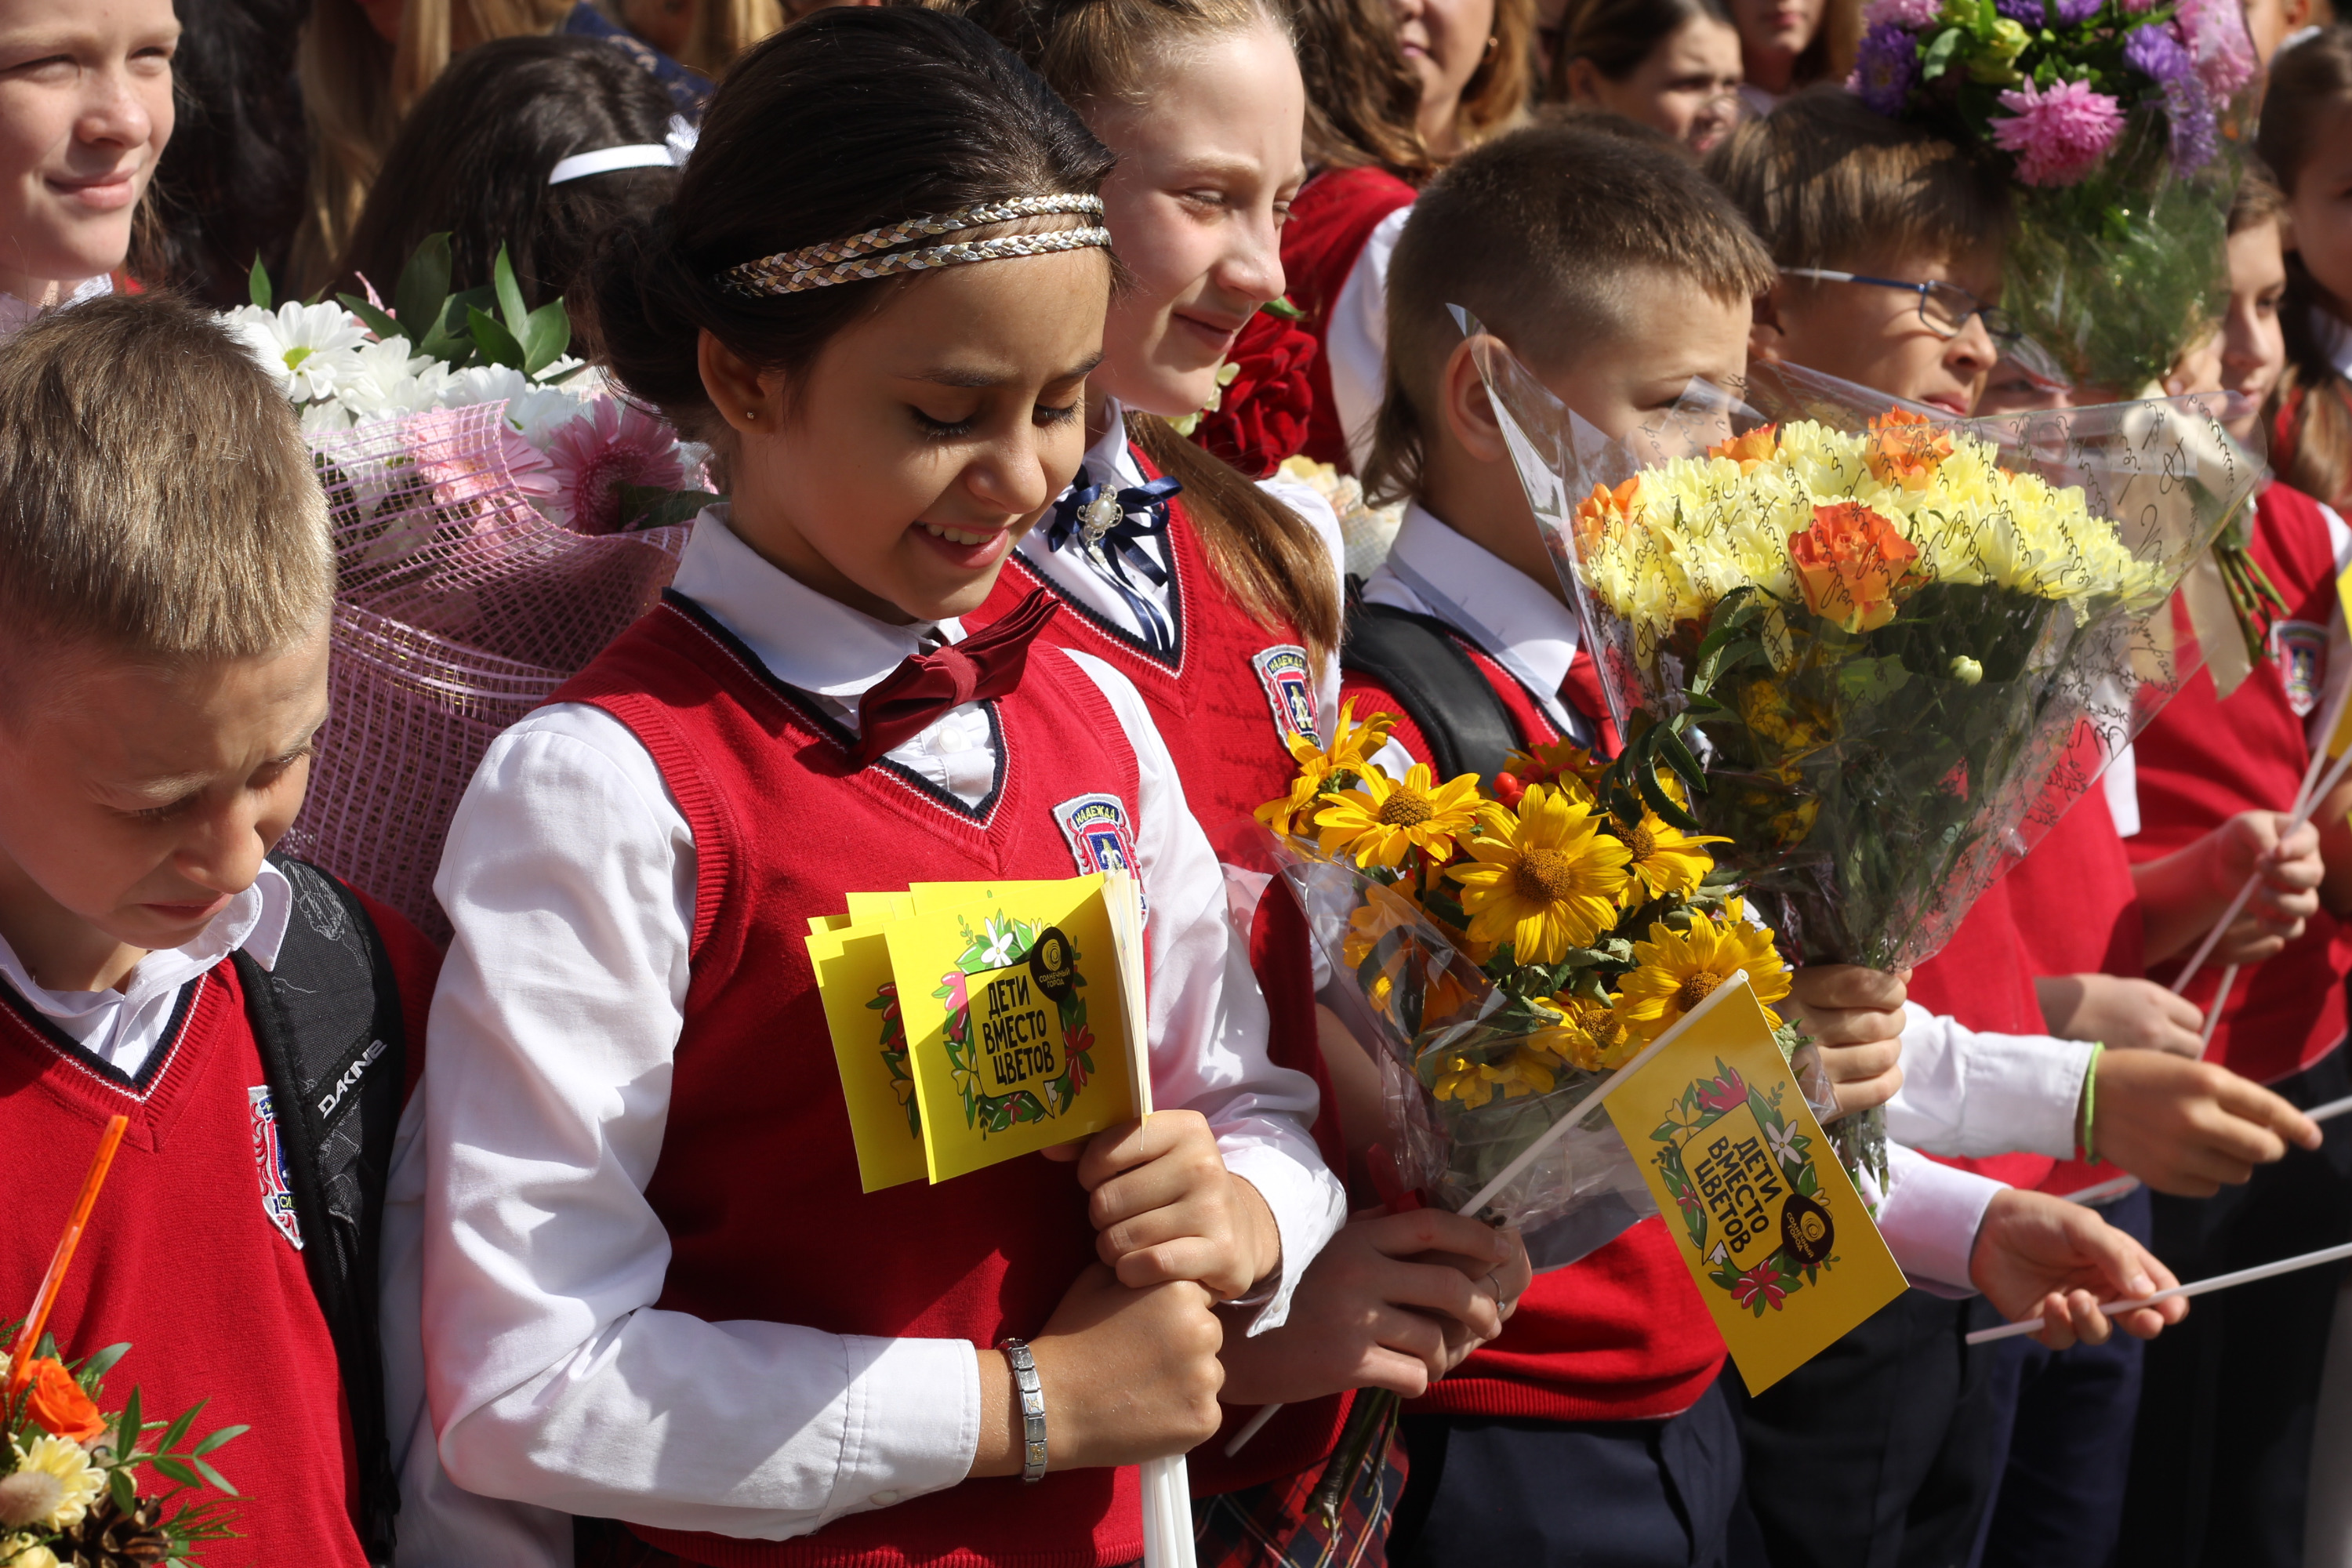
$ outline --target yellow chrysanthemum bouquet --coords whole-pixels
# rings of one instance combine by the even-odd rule
[[[2040,837],[2196,666],[2195,636],[2169,606],[2176,583],[2252,494],[2261,467],[2195,399],[2126,405],[1961,423],[1891,406],[1884,396],[1788,366],[1757,365],[1739,402],[1696,383],[1676,409],[1623,442],[1609,442],[1562,406],[1496,339],[1480,335],[1475,354],[1621,731],[1629,741],[1622,766],[1645,802],[1680,830],[1718,837],[1717,857],[1799,961],[1898,968],[1933,956],[1979,895]],[[1849,1154],[1876,1163],[1876,1116],[1841,1134]]]
[[[1769,931],[1751,918],[1710,855],[1721,838],[1687,832],[1648,807],[1609,767],[1570,742],[1514,757],[1488,792],[1472,773],[1439,783],[1424,763],[1398,777],[1375,761],[1393,721],[1386,713],[1358,720],[1349,702],[1328,747],[1295,741],[1299,768],[1291,792],[1259,810],[1324,955],[1360,1008],[1352,1022],[1382,1059],[1389,1114],[1383,1142],[1398,1185],[1454,1208],[1468,1201],[1591,1090],[1738,970],[1768,1005],[1788,994],[1790,979]],[[1552,1234],[1530,1245],[1555,1265],[1602,1243],[1646,1209],[1636,1172],[1606,1122],[1572,1131],[1485,1206],[1489,1216]],[[1556,1223],[1612,1197],[1571,1225]]]

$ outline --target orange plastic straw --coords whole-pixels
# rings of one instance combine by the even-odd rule
[[[33,1308],[10,1351],[11,1361],[7,1393],[12,1398],[29,1381],[31,1352],[38,1343],[112,1160],[127,1129],[127,1115],[117,1114],[110,1119],[85,1178],[81,1192],[66,1228],[58,1241]]]

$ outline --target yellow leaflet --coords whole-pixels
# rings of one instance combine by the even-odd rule
[[[1049,1146],[1076,1141],[1136,1116],[1139,1099],[1130,1066],[1129,1036],[1118,936],[1099,875],[1053,883],[965,884],[967,901],[952,902],[953,887],[924,885],[922,911],[883,927],[905,1014],[928,1172],[935,1183]]]
[[[961,882],[918,882],[909,884],[907,895],[912,901],[912,913],[924,914],[956,909],[972,903],[992,900],[1022,900],[1062,896],[1072,885],[1069,879],[1029,881],[1015,880],[998,883]],[[1093,878],[1076,879],[1092,882]]]
[[[2347,702],[2344,712],[2327,743],[2327,753],[2332,758],[2341,758],[2352,745],[2352,702]],[[2352,567],[2338,577],[2339,605],[2347,621],[2352,623]]]
[[[915,913],[914,902],[908,893],[897,892],[851,892],[846,895],[848,913],[853,921],[860,923],[905,918]]]
[[[1751,1394],[1763,1392],[1902,1293],[1907,1284],[1781,1058],[1761,1008],[1745,984],[1719,1000],[1661,1053],[1618,1086],[1604,1104],[1640,1166],[1666,1225]]]
[[[845,930],[855,923],[855,917],[845,913],[806,917],[809,933],[817,934]]]
[[[877,923],[810,933],[806,941],[833,1043],[858,1162],[863,1190],[870,1192],[925,1177],[927,1172],[899,1000],[894,986],[888,945]]]

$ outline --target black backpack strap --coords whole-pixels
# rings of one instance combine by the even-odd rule
[[[1349,605],[1341,653],[1342,669],[1364,674],[1391,692],[1427,742],[1433,754],[1426,759],[1440,780],[1472,772],[1489,782],[1522,742],[1516,721],[1492,685],[1439,619],[1359,600]]]
[[[266,971],[241,949],[232,954],[265,1068],[299,1226],[307,1272],[333,1339],[358,1451],[360,1536],[371,1563],[390,1562],[398,1495],[388,1444],[379,1314],[377,1259],[386,1178],[404,1095],[405,1054],[401,1000],[389,953],[360,900],[332,877],[299,859],[275,858],[294,891],[289,926],[273,968]]]

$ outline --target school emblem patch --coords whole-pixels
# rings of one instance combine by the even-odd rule
[[[2273,622],[2270,635],[2271,653],[2294,715],[2306,718],[2315,709],[2326,686],[2329,635],[2327,626],[2313,623],[2284,620]]]
[[[1294,739],[1303,739],[1312,745],[1321,746],[1312,668],[1305,648],[1293,645],[1281,645],[1266,648],[1253,656],[1252,663],[1269,703],[1278,733],[1286,743]]]
[[[254,1151],[265,1215],[298,1250],[304,1246],[288,1173],[288,1169],[269,1088],[263,1084],[248,1087]]]
[[[1064,802],[1054,808],[1055,818],[1069,844],[1080,876],[1116,869],[1128,871],[1138,878],[1138,892],[1148,916],[1148,898],[1144,898],[1131,826],[1122,802],[1115,795],[1096,792]]]

